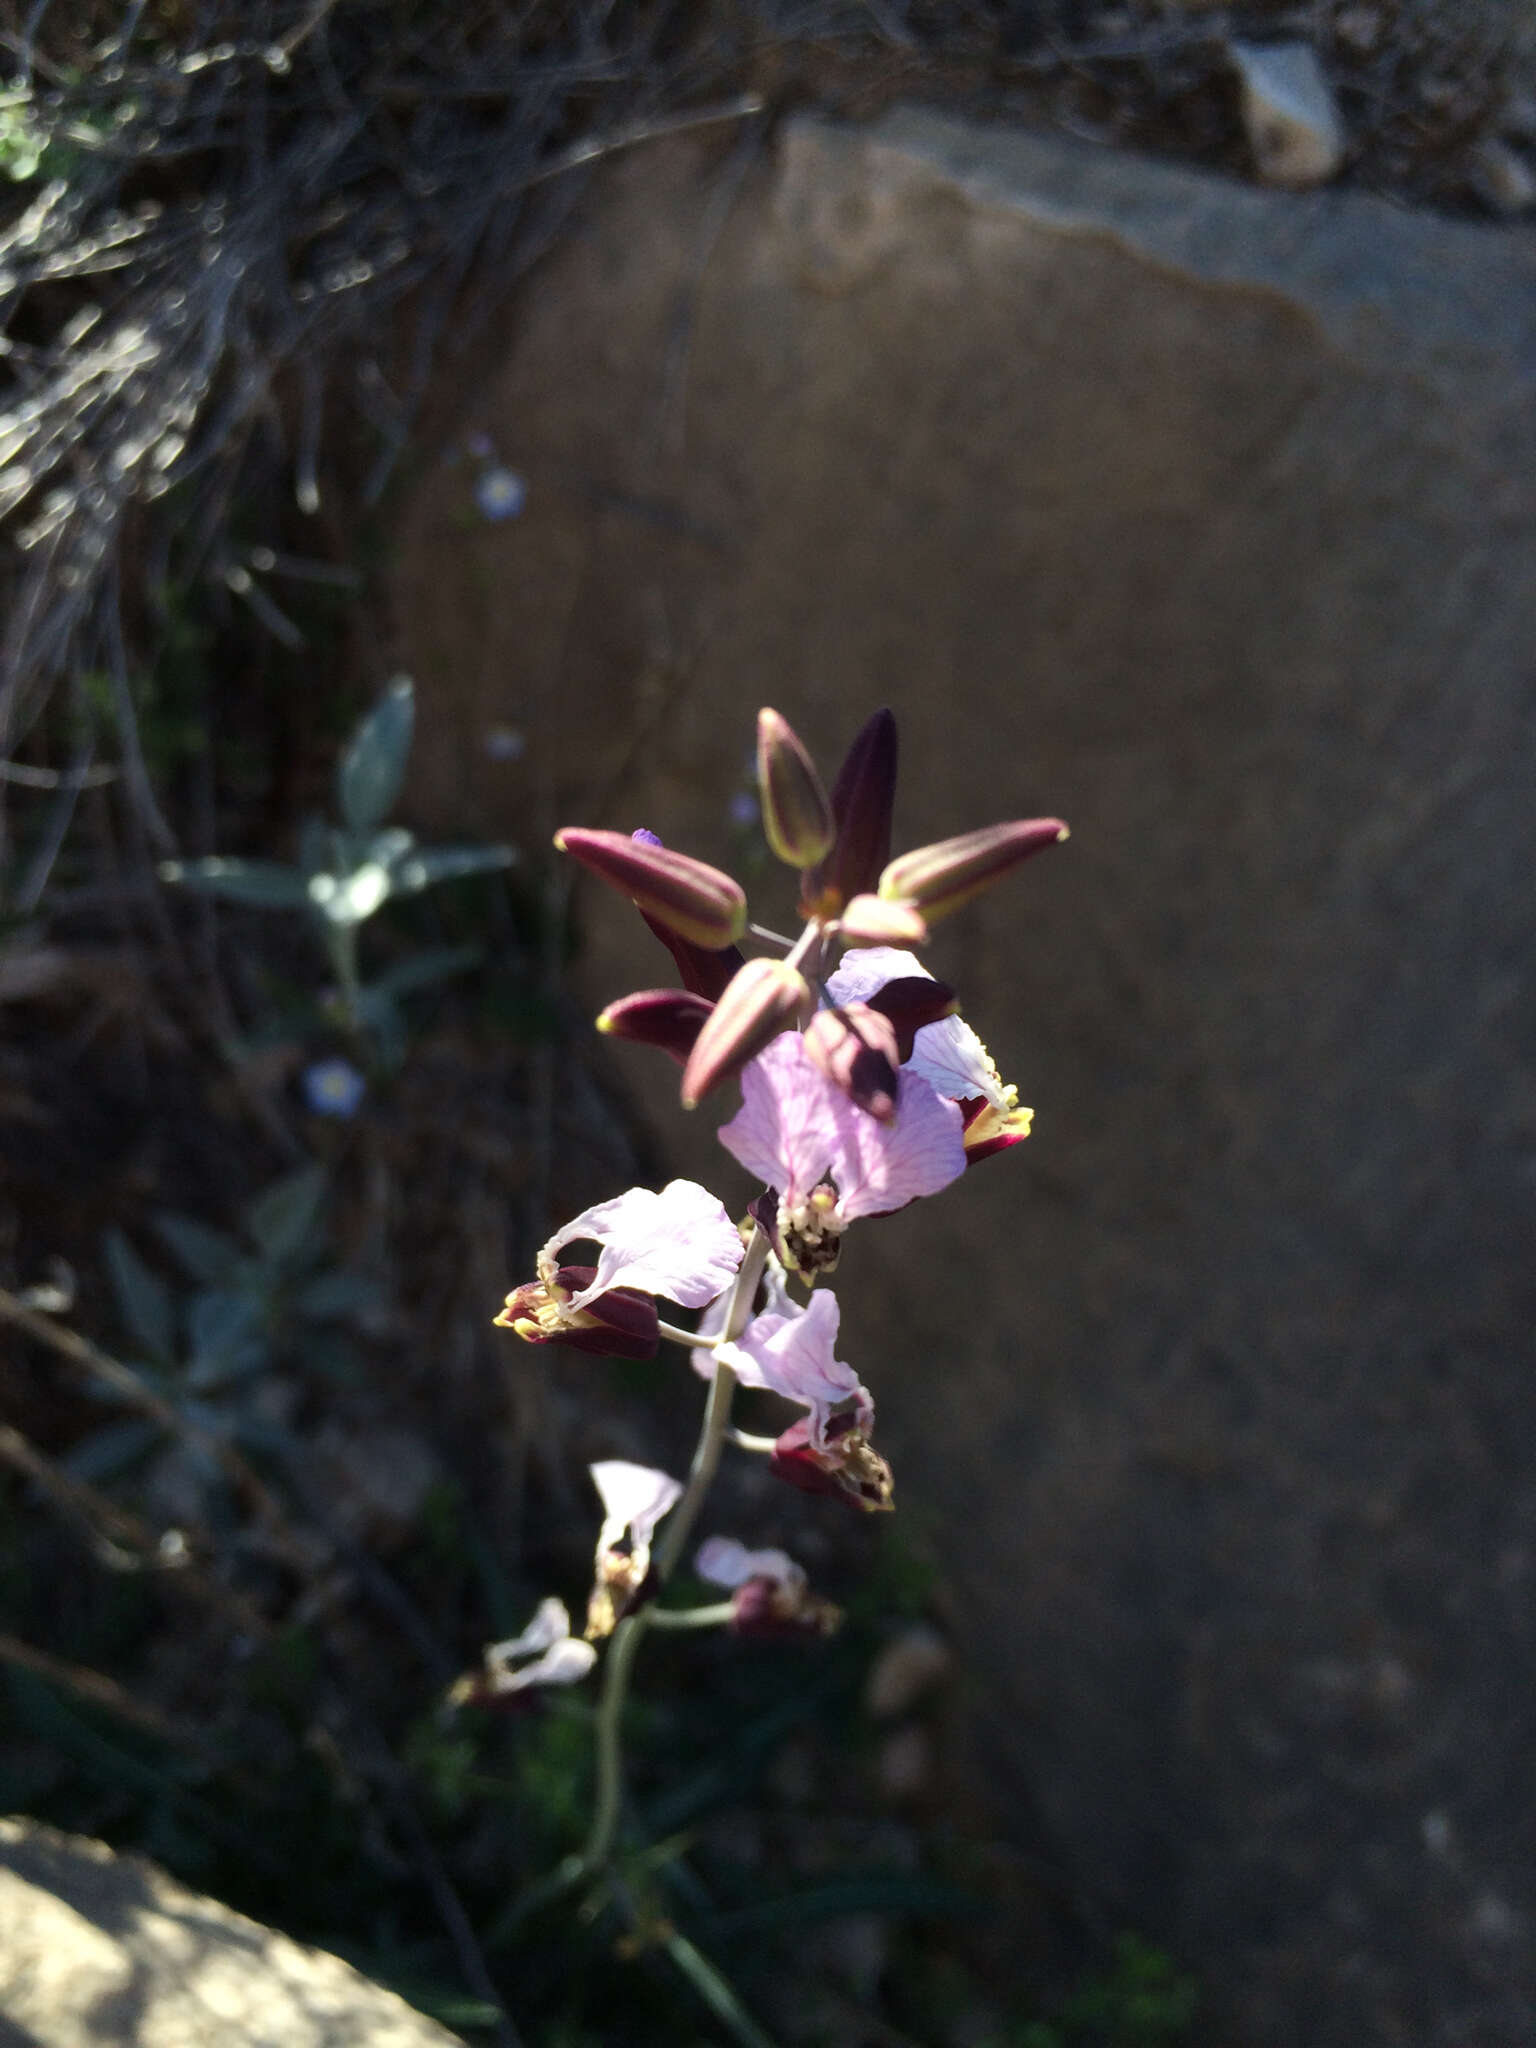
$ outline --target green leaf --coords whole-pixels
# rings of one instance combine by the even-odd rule
[[[187,1385],[198,1392],[208,1392],[261,1368],[267,1362],[267,1348],[260,1331],[260,1308],[247,1296],[210,1291],[195,1295],[189,1317],[189,1338],[192,1356],[187,1375]]]
[[[373,1034],[381,1063],[387,1071],[396,1071],[404,1061],[407,1043],[406,1023],[403,1014],[390,995],[377,985],[361,990],[357,1000],[358,1014],[365,1028]]]
[[[162,1212],[151,1219],[153,1228],[192,1278],[207,1285],[217,1287],[227,1280],[241,1256],[239,1246],[226,1235],[189,1217],[173,1212]]]
[[[443,882],[506,868],[517,859],[515,850],[507,846],[477,847],[463,846],[421,849],[408,854],[394,863],[389,872],[396,893],[414,893]]]
[[[324,1165],[316,1162],[295,1171],[264,1190],[247,1207],[243,1214],[247,1229],[269,1263],[288,1262],[308,1245],[318,1225],[327,1190],[327,1173]]]
[[[713,1913],[705,1922],[708,1937],[718,1938],[864,1913],[944,1915],[974,1919],[988,1912],[988,1902],[976,1893],[905,1871],[874,1871],[834,1880],[796,1892]]]
[[[409,677],[397,677],[357,728],[337,767],[337,793],[339,806],[346,823],[356,831],[370,831],[386,816],[399,794],[412,741],[414,724],[414,687]]]
[[[157,1362],[166,1363],[173,1355],[175,1339],[174,1299],[168,1286],[144,1264],[120,1231],[112,1227],[104,1237],[104,1252],[108,1274],[123,1320],[134,1341]]]
[[[259,907],[291,909],[307,908],[311,902],[307,879],[300,869],[278,863],[213,856],[189,862],[162,861],[158,871],[162,880],[225,899]]]

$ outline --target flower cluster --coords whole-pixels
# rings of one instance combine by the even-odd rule
[[[960,1012],[954,989],[930,975],[917,955],[933,924],[1067,833],[1058,819],[1007,821],[891,858],[897,747],[894,719],[882,710],[862,728],[828,795],[807,750],[779,713],[764,709],[758,727],[758,804],[769,847],[799,874],[800,937],[784,941],[748,922],[745,894],[730,875],[665,846],[655,833],[565,828],[555,845],[629,898],[673,960],[681,986],[643,990],[611,1005],[597,1021],[604,1032],[661,1049],[679,1064],[685,1108],[739,1078],[741,1106],[717,1133],[724,1148],[764,1186],[738,1226],[708,1190],[687,1179],[629,1192],[590,1208],[552,1235],[537,1257],[535,1277],[511,1292],[497,1322],[532,1344],[560,1342],[608,1356],[652,1358],[663,1341],[681,1345],[711,1390],[690,1482],[618,1460],[590,1468],[604,1511],[583,1637],[572,1637],[565,1607],[547,1600],[524,1635],[486,1651],[485,1671],[463,1682],[457,1697],[492,1699],[585,1676],[599,1644],[621,1626],[718,1621],[742,1633],[825,1633],[838,1619],[787,1556],[715,1535],[696,1552],[697,1576],[730,1590],[731,1601],[688,1611],[648,1606],[679,1560],[726,1442],[766,1455],[779,1478],[871,1511],[892,1506],[891,1471],[873,1447],[875,1402],[854,1367],[840,1358],[840,1304],[826,1286],[852,1226],[940,1192],[980,1160],[1027,1137],[1031,1116]],[[761,1390],[798,1411],[773,1437],[746,1437],[728,1424],[735,1387]],[[673,1310],[697,1312],[691,1328],[668,1320]],[[743,955],[749,936],[776,950]]]

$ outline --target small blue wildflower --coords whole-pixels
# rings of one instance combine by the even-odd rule
[[[757,796],[747,790],[739,790],[730,799],[729,814],[732,824],[743,829],[750,828],[760,821],[760,805]]]
[[[476,502],[482,514],[489,520],[498,522],[518,515],[523,509],[526,499],[526,486],[521,475],[497,463],[481,471],[475,487]]]
[[[463,444],[465,452],[474,460],[488,462],[494,460],[495,451],[489,436],[484,431],[476,430],[467,435]]]
[[[334,1057],[309,1064],[301,1074],[301,1089],[308,1107],[314,1114],[349,1118],[356,1112],[366,1091],[364,1076],[344,1058]]]

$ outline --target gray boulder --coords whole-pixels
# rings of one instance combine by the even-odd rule
[[[423,692],[415,794],[425,822],[539,845],[558,822],[655,825],[675,844],[740,866],[730,812],[759,703],[780,707],[829,767],[870,708],[894,706],[905,749],[898,846],[1009,815],[1060,812],[1074,838],[942,927],[931,957],[1039,1116],[1034,1138],[936,1201],[854,1235],[840,1277],[848,1351],[880,1399],[882,1441],[954,1587],[989,1803],[1119,1913],[1201,1965],[1240,2038],[1280,2048],[1536,2042],[1533,1683],[1536,1438],[1531,1419],[1532,913],[1536,906],[1536,242],[1336,193],[1283,196],[1071,144],[904,108],[861,130],[799,119],[767,150],[678,142],[616,163],[529,287],[462,428],[484,427],[529,485],[520,521],[478,522],[465,463],[444,457],[406,509],[393,588],[399,651]],[[662,1057],[622,1046],[601,1055],[669,1164],[744,1196],[704,1117],[682,1119]],[[667,980],[667,964],[615,897],[578,885],[589,1002]],[[755,872],[757,914],[781,922],[792,890],[771,862]],[[561,1214],[613,1188],[562,1184]],[[516,761],[490,737],[511,725],[527,738]]]

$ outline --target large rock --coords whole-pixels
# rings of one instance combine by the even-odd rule
[[[1200,1963],[1247,2041],[1315,2047],[1535,2041],[1531,1600],[1536,1571],[1530,1336],[1536,1099],[1529,1062],[1536,868],[1536,244],[1351,196],[1281,197],[1049,139],[903,110],[861,131],[800,119],[758,157],[675,143],[616,165],[520,301],[500,368],[459,423],[488,430],[531,487],[521,522],[477,525],[463,462],[433,469],[406,513],[395,585],[401,653],[423,688],[417,800],[432,821],[537,843],[560,820],[655,825],[677,844],[725,860],[756,706],[777,704],[830,764],[869,708],[895,707],[905,750],[899,845],[1021,812],[1061,812],[1074,839],[953,920],[932,954],[1039,1115],[1036,1137],[943,1198],[855,1236],[840,1276],[848,1350],[876,1391],[902,1498],[935,1534],[968,1633],[985,1770],[1021,1829],[1045,1828],[1084,1885]],[[742,1188],[642,1049],[607,1055],[673,1165]],[[581,893],[591,1003],[667,976],[620,903]],[[759,915],[787,916],[788,881],[762,869]],[[520,763],[487,736],[508,723],[528,734]]]
[[[0,2043],[9,2048],[294,2048],[458,2048],[458,2039],[332,1955],[305,1947],[185,1888],[143,1858],[117,1855],[103,1844],[21,1820],[0,1820]]]

